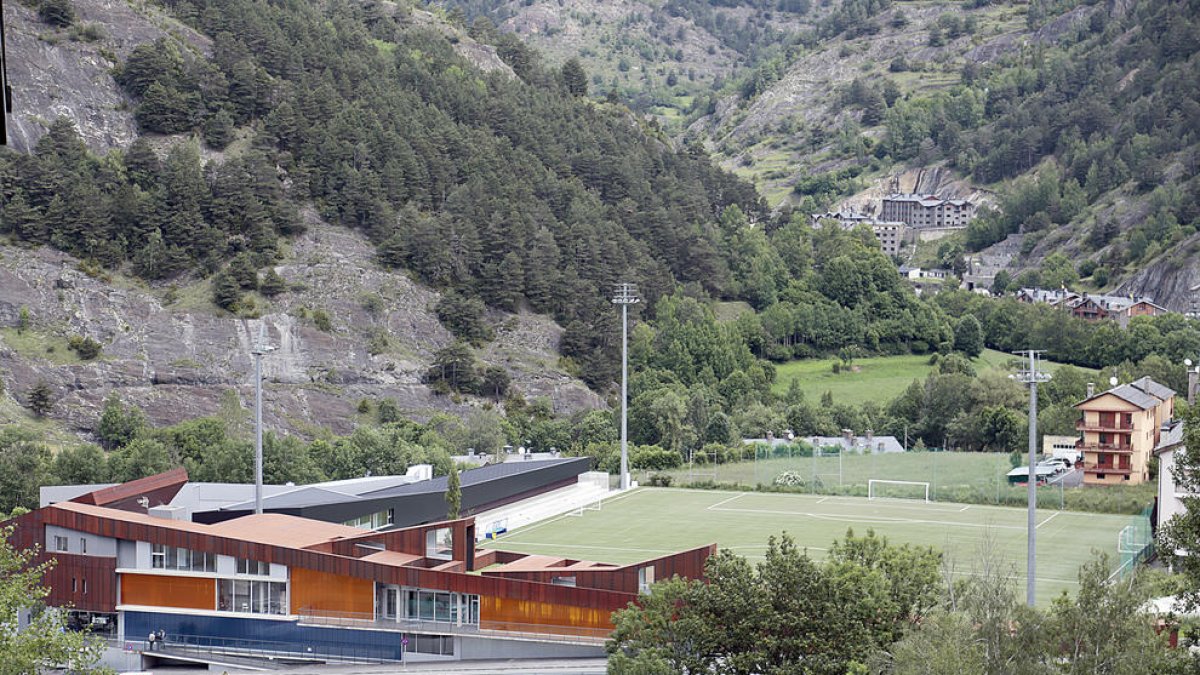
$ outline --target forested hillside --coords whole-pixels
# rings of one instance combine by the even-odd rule
[[[1182,0],[1139,2],[843,2],[826,4],[716,1],[621,4],[599,13],[587,3],[472,1],[451,2],[472,17],[484,14],[529,42],[556,51],[571,50],[593,74],[593,90],[620,93],[687,142],[702,141],[725,167],[753,181],[773,205],[813,212],[848,201],[863,206],[874,203],[896,175],[907,188],[980,199],[997,208],[946,250],[969,254],[1016,235],[996,256],[1007,261],[1007,279],[1027,286],[1041,283],[1046,259],[1057,251],[1076,261],[1068,282],[1085,289],[1144,293],[1178,310],[1190,308],[1189,289],[1200,281],[1195,259],[1200,240],[1195,238],[1200,190],[1197,186],[1198,48],[1197,4]],[[685,71],[706,72],[704,57],[690,55],[697,34],[744,57],[726,61],[718,77],[683,78]],[[667,19],[686,21],[678,31]],[[604,36],[594,45],[583,37]]]

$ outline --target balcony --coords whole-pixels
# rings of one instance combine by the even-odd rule
[[[1131,433],[1135,430],[1132,425],[1128,425],[1117,421],[1109,422],[1083,420],[1076,421],[1076,429],[1080,431],[1105,432],[1114,433]]]
[[[1132,475],[1132,468],[1129,466],[1122,466],[1110,464],[1105,464],[1090,462],[1083,462],[1083,468],[1085,473],[1090,473],[1094,474],[1103,473],[1107,474],[1128,475]]]
[[[1132,454],[1133,450],[1132,446],[1127,444],[1097,443],[1086,443],[1081,441],[1076,444],[1076,449],[1085,452],[1100,452],[1124,454]]]

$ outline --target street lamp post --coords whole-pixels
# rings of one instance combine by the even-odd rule
[[[612,302],[622,307],[622,363],[621,386],[621,423],[620,427],[621,439],[620,490],[627,490],[630,485],[628,463],[627,421],[627,396],[628,362],[627,346],[628,334],[628,307],[639,302],[635,285],[630,283],[619,283],[616,288]]]
[[[263,455],[262,432],[262,356],[275,350],[274,346],[267,344],[265,320],[260,326],[259,335],[251,350],[255,363],[255,434],[256,438],[255,451],[255,513],[260,515],[263,511]]]

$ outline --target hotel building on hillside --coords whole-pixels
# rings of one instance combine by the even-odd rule
[[[274,658],[293,661],[342,662],[599,656],[613,627],[611,613],[632,603],[653,581],[677,575],[699,579],[715,544],[624,566],[477,548],[474,516],[380,531],[282,513],[244,514],[209,523],[186,520],[182,510],[161,510],[189,485],[182,469],[88,492],[16,517],[12,544],[20,548],[41,547],[38,560],[57,559],[45,582],[52,588],[47,604],[69,608],[76,622],[106,628],[131,651],[142,652],[146,664],[181,654],[203,661],[206,654],[272,654]],[[152,651],[146,636],[161,629],[166,639]]]
[[[967,226],[975,214],[976,207],[971,201],[955,199],[945,200],[933,195],[905,194],[889,194],[882,199],[880,219],[887,221],[899,221],[913,229],[940,228],[962,228]]]
[[[1097,485],[1118,484],[1139,484],[1149,480],[1149,462],[1153,451],[1159,444],[1164,425],[1173,419],[1175,391],[1147,377],[1143,377],[1131,383],[1118,386],[1098,394],[1090,394],[1088,398],[1075,406],[1084,414],[1075,426],[1083,434],[1076,447],[1083,453],[1084,483]]]

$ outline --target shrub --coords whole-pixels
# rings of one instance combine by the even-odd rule
[[[74,9],[69,0],[43,0],[38,9],[38,15],[40,20],[53,26],[61,28],[68,27],[74,23],[75,17]]]
[[[323,309],[316,309],[311,313],[311,317],[316,327],[323,332],[332,332],[333,329],[330,315]]]
[[[102,344],[88,337],[73,336],[68,339],[68,348],[76,353],[80,359],[87,361],[97,358],[100,354],[102,349]]]
[[[672,483],[673,479],[670,475],[655,473],[650,476],[649,481],[649,485],[656,487],[670,487]]]

